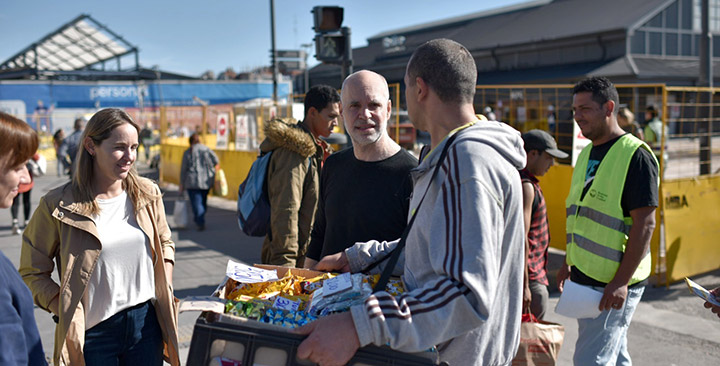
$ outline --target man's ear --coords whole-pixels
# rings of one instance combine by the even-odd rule
[[[319,112],[315,107],[310,107],[306,114],[305,119],[309,119],[314,120],[317,116]]]
[[[610,117],[613,113],[616,107],[615,102],[611,100],[608,100],[606,103],[607,109],[606,113],[606,117]]]
[[[425,99],[429,94],[429,87],[425,81],[421,78],[416,76],[415,80],[417,92],[417,95],[418,101]]]
[[[392,114],[392,100],[390,99],[388,99],[387,108],[387,113],[388,121],[391,116]]]

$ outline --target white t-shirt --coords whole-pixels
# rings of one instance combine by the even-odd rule
[[[102,246],[100,254],[84,295],[85,311],[85,326],[87,330],[123,310],[151,299],[155,298],[155,283],[149,239],[140,228],[136,220],[134,205],[124,191],[121,195],[106,200],[96,199],[101,211],[94,219]]]

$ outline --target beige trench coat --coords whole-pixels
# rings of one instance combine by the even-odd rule
[[[60,317],[56,328],[53,360],[55,365],[85,366],[83,353],[85,326],[84,305],[82,299],[102,247],[93,220],[79,212],[79,206],[74,200],[70,183],[51,191],[42,198],[24,233],[19,271],[24,281],[31,291],[36,305]],[[156,299],[153,304],[156,310],[164,341],[164,359],[172,365],[179,365],[177,326],[177,305],[165,273],[164,260],[174,261],[175,248],[166,219],[162,198],[154,200],[141,202],[136,212],[136,219],[141,229],[150,239],[155,279]],[[160,196],[160,189],[148,179],[139,178],[144,190],[154,191]],[[50,278],[56,262],[58,266],[60,285]]]

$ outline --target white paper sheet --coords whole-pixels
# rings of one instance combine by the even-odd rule
[[[564,283],[563,291],[555,309],[555,313],[571,318],[581,319],[584,318],[594,318],[600,315],[599,304],[602,297],[603,293],[595,290],[590,287],[581,285],[574,283],[568,279]]]
[[[249,266],[241,263],[229,260],[226,269],[226,275],[239,283],[257,283],[261,282],[274,281],[278,280],[277,271],[273,270],[267,270],[256,267]]]

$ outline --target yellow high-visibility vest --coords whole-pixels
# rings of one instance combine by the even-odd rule
[[[641,147],[652,153],[651,147],[631,134],[625,134],[617,140],[609,150],[598,167],[592,183],[585,197],[581,199],[584,186],[591,145],[586,146],[579,155],[573,174],[570,191],[566,200],[567,263],[576,267],[586,275],[600,282],[609,283],[615,276],[625,251],[631,226],[633,222],[631,217],[624,217],[621,202],[625,182],[632,157],[637,149]],[[637,283],[649,277],[651,268],[651,258],[648,252],[632,276],[629,284]]]

